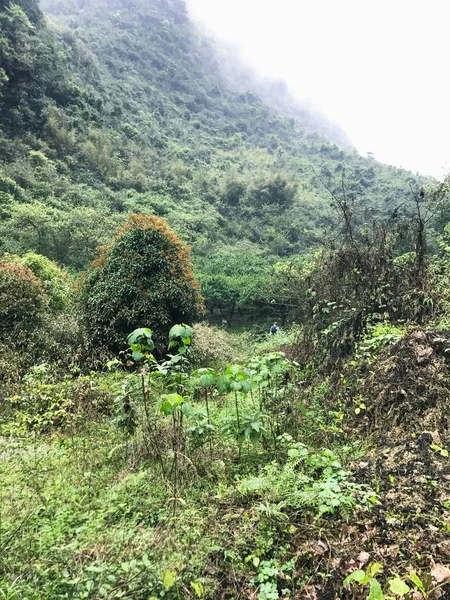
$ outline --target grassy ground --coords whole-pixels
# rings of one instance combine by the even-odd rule
[[[428,439],[421,435],[374,437],[360,434],[366,418],[341,398],[329,403],[330,387],[326,379],[315,380],[285,362],[281,355],[265,354],[263,359],[250,359],[245,370],[229,369],[227,386],[218,378],[211,387],[199,385],[203,372],[190,374],[183,381],[183,403],[171,408],[164,381],[144,374],[144,392],[140,374],[121,371],[105,375],[98,374],[63,387],[36,380],[23,389],[28,403],[17,401],[17,410],[3,419],[0,461],[0,597],[14,600],[122,598],[132,600],[206,598],[275,600],[283,598],[446,598],[445,585],[450,573],[447,563],[450,502],[444,489],[449,470],[445,435]],[[55,423],[43,412],[37,420],[31,389],[56,419]],[[273,349],[274,339],[266,339],[261,350]],[[344,586],[344,579],[353,573],[353,581]],[[133,428],[129,417],[131,408],[135,415]],[[33,421],[24,418],[32,410]],[[66,402],[61,404],[61,388]]]

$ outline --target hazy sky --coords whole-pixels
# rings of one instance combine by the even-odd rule
[[[333,121],[340,125],[361,153],[372,151],[378,160],[439,177],[450,171],[450,79],[449,75],[450,51],[450,2],[445,0],[188,0],[192,15],[207,26],[211,33],[235,45],[245,61],[262,75],[286,80],[294,94],[301,99],[308,99]]]

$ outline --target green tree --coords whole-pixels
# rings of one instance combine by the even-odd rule
[[[258,254],[253,247],[246,244],[240,247],[234,248],[221,247],[217,248],[200,263],[200,272],[199,277],[206,306],[210,310],[218,309],[230,327],[237,310],[260,304],[265,304],[267,300],[266,293],[266,280],[270,259],[265,259]]]
[[[94,341],[101,343],[116,351],[123,347],[127,334],[141,325],[152,329],[157,346],[161,350],[164,346],[171,324],[182,322],[194,322],[202,313],[202,299],[198,284],[193,277],[189,250],[172,231],[164,220],[157,217],[134,214],[108,246],[102,249],[99,257],[92,265],[82,286],[81,297],[87,327]]]
[[[47,206],[43,201],[25,204],[16,204],[10,211],[9,216],[0,227],[0,231],[5,237],[3,249],[18,254],[31,250],[43,255],[61,264],[81,269],[95,257],[97,247],[111,236],[117,226],[124,218],[117,215],[111,216],[104,212],[100,222],[96,208],[84,206],[76,206],[70,209]]]
[[[55,311],[60,311],[68,307],[71,303],[74,289],[74,283],[70,274],[46,257],[32,252],[27,252],[20,260],[21,264],[29,268],[38,279],[42,282],[45,292],[48,296],[49,300],[49,308]]]
[[[29,268],[14,261],[0,260],[0,338],[3,343],[12,343],[16,346],[25,344],[27,337],[27,333],[31,331],[40,323],[41,317],[47,306],[48,299],[45,293],[43,284],[33,273]]]

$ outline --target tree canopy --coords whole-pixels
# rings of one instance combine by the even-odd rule
[[[41,5],[48,19],[44,19],[36,0],[23,0],[0,5],[0,228],[1,250],[19,255],[32,250],[79,272],[95,257],[95,247],[106,243],[133,211],[161,216],[192,248],[194,262],[199,262],[217,247],[236,248],[245,239],[276,260],[309,251],[334,222],[329,189],[342,184],[367,207],[365,218],[388,213],[403,200],[404,190],[419,179],[412,174],[358,155],[342,141],[342,148],[322,137],[325,133],[340,143],[324,119],[293,108],[284,87],[264,89],[235,64],[231,83],[219,48],[190,22],[184,1],[123,2],[46,0]]]
[[[161,218],[133,214],[128,222],[122,227],[109,245],[101,249],[98,259],[94,261],[82,285],[81,299],[87,327],[95,341],[116,350],[123,348],[128,334],[139,326],[149,327],[154,333],[156,342],[162,348],[170,328],[174,323],[191,322],[199,317],[202,311],[202,300],[198,284],[193,276],[189,250]]]

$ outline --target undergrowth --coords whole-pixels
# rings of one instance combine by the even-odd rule
[[[168,360],[158,363],[151,355],[152,343],[150,330],[138,330],[129,338],[130,354],[124,358],[126,369],[117,361],[109,361],[110,373],[50,383],[46,367],[36,368],[23,380],[21,391],[9,399],[9,410],[3,415],[1,463],[0,586],[4,599],[83,599],[216,598],[226,590],[224,597],[237,598],[248,593],[261,600],[280,598],[301,589],[306,580],[292,577],[297,561],[294,538],[306,526],[320,531],[327,519],[349,519],[355,513],[370,511],[377,499],[370,487],[355,481],[347,463],[358,452],[346,445],[334,414],[320,408],[320,389],[311,402],[297,392],[302,373],[278,351],[255,357],[243,365],[231,364],[222,372],[203,367],[194,371],[190,365],[190,327],[178,326],[172,328]],[[324,435],[330,443],[329,449],[323,446]]]

